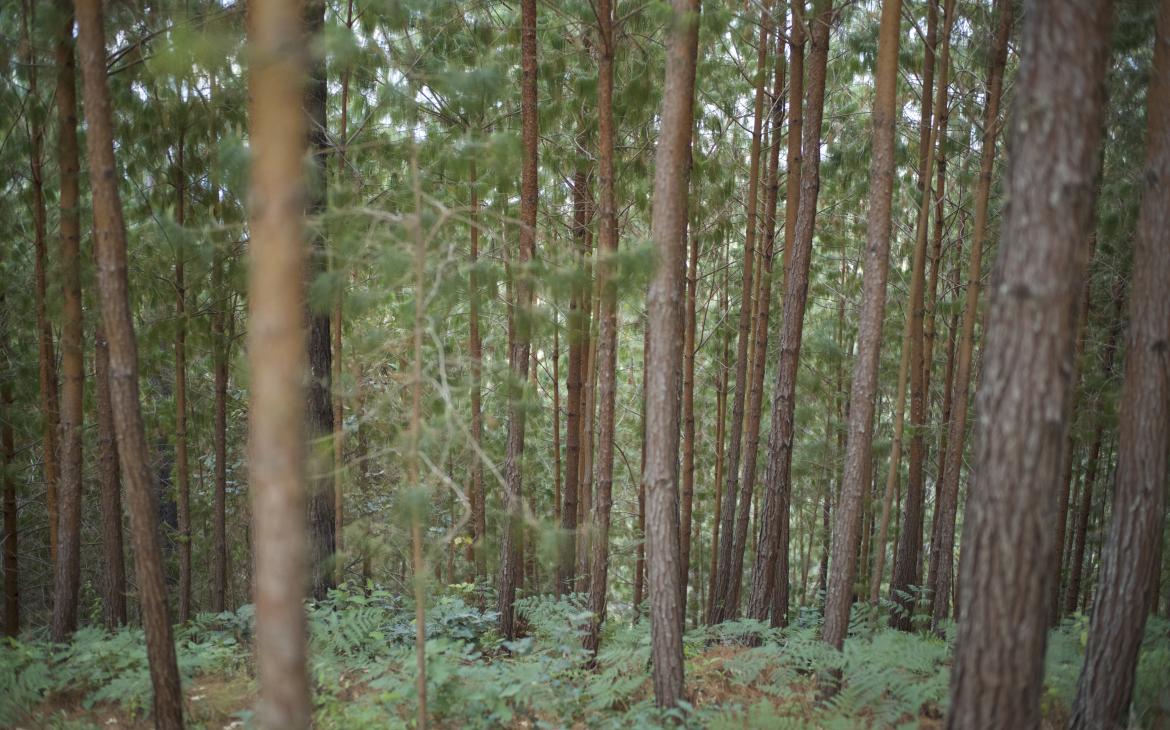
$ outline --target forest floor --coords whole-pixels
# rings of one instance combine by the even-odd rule
[[[805,609],[791,628],[778,631],[749,620],[690,631],[686,638],[687,706],[673,713],[687,726],[710,728],[941,728],[947,700],[953,632],[945,639],[890,630],[863,609],[858,611],[844,652],[831,651],[816,638],[816,610]],[[533,596],[520,602],[526,637],[504,643],[495,632],[495,613],[474,608],[474,597],[451,594],[436,599],[428,608],[428,711],[434,727],[627,728],[667,725],[669,718],[653,707],[649,670],[649,638],[646,622],[630,623],[615,617],[606,627],[596,669],[585,670],[579,636],[587,616],[579,602]],[[37,638],[0,644],[0,726],[28,728],[148,728],[149,680],[140,630],[128,629],[113,633],[87,627],[68,646],[53,648]],[[387,593],[342,592],[310,609],[312,636],[310,668],[318,728],[411,728],[416,711],[412,608]],[[257,688],[250,656],[251,607],[232,613],[201,616],[180,630],[177,639],[189,728],[250,728]],[[1135,692],[1133,728],[1156,728],[1170,721],[1170,623],[1153,619],[1143,649]],[[1085,620],[1079,616],[1066,620],[1050,637],[1043,704],[1046,728],[1064,728],[1081,661]],[[831,672],[840,673],[840,691],[825,699],[819,689]]]

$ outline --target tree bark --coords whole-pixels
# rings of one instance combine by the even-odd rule
[[[871,155],[867,230],[861,309],[858,328],[857,353],[853,369],[844,466],[840,497],[830,547],[832,573],[828,576],[823,634],[824,641],[839,650],[843,645],[853,598],[858,534],[864,494],[868,490],[882,330],[884,318],[889,261],[892,195],[894,176],[894,137],[896,121],[896,94],[900,32],[901,0],[883,0],[879,37],[873,122],[873,151]]]
[[[605,621],[608,583],[609,544],[613,476],[618,318],[617,283],[615,279],[614,262],[618,247],[618,231],[614,181],[615,136],[613,124],[613,67],[615,46],[611,0],[599,0],[597,6],[599,53],[597,105],[599,124],[599,246],[596,263],[601,302],[598,353],[598,389],[599,411],[598,456],[596,464],[596,497],[592,520],[592,561],[589,573],[589,608],[593,617],[585,641],[585,649],[595,655],[599,647],[601,625]]]
[[[60,408],[60,478],[58,489],[57,539],[58,545],[54,576],[54,594],[51,635],[54,642],[63,642],[76,630],[80,579],[83,406],[84,397],[83,326],[80,262],[80,240],[76,87],[73,32],[74,20],[65,3],[65,16],[57,43],[58,162],[60,171],[60,240],[59,257],[62,285],[61,373],[62,377]]]
[[[229,350],[230,342],[225,333],[225,320],[229,315],[227,311],[230,301],[227,295],[223,293],[224,263],[223,253],[218,250],[213,253],[212,274],[212,291],[214,299],[212,315],[214,400],[213,448],[215,461],[214,472],[213,525],[213,569],[212,610],[217,613],[225,611],[227,607],[228,573],[228,557],[226,527],[226,473],[227,447],[226,424]]]
[[[656,704],[663,709],[676,706],[683,697],[683,659],[682,644],[683,610],[679,592],[678,485],[679,403],[677,398],[682,344],[678,336],[684,308],[681,281],[684,271],[696,64],[700,0],[672,0],[666,47],[666,65],[661,114],[661,130],[656,149],[651,234],[658,260],[647,294],[648,363],[646,378],[646,455],[642,479],[646,492],[646,529],[648,580],[651,608],[652,674]]]
[[[130,304],[125,226],[117,186],[118,174],[114,157],[112,112],[107,85],[105,45],[101,0],[79,0],[75,3],[78,23],[78,43],[84,87],[90,180],[93,197],[95,254],[97,261],[97,280],[103,321],[109,345],[111,399],[121,471],[129,502],[138,593],[141,605],[153,691],[153,717],[155,726],[167,730],[182,727],[182,697],[163,574],[154,489],[139,398],[137,347]]]
[[[256,653],[260,684],[259,723],[264,728],[308,728],[311,717],[311,694],[306,671],[306,620],[303,604],[308,569],[309,543],[304,527],[306,478],[306,419],[304,377],[309,364],[304,319],[305,280],[304,205],[306,187],[302,168],[309,121],[304,112],[304,22],[296,5],[270,0],[255,0],[249,7],[249,40],[253,61],[249,76],[252,155],[248,351],[252,377],[249,428],[249,464],[254,522],[255,594],[257,620]]]
[[[502,539],[498,605],[501,632],[509,641],[515,637],[515,593],[521,570],[520,542],[522,521],[522,465],[525,429],[525,416],[520,392],[526,380],[530,348],[530,311],[533,303],[532,282],[527,267],[535,257],[535,239],[537,204],[537,147],[538,143],[536,9],[536,0],[521,0],[521,97],[522,143],[520,233],[518,266],[513,269],[515,278],[515,335],[509,355],[513,383],[509,385],[508,431],[505,460],[505,522]]]
[[[725,239],[722,245],[720,267],[723,271],[720,293],[720,321],[725,326],[719,365],[716,399],[716,423],[714,471],[712,477],[715,490],[713,505],[712,534],[710,545],[710,566],[708,578],[707,599],[703,616],[708,616],[716,589],[719,534],[721,519],[721,506],[723,466],[725,457],[725,443],[729,370],[728,364],[730,341],[730,333],[727,327],[729,278],[728,269],[728,243]]]
[[[739,572],[733,572],[735,547],[737,502],[740,510],[751,511],[750,496],[740,500],[740,466],[746,397],[750,389],[749,346],[752,335],[755,250],[762,128],[766,90],[768,47],[770,43],[771,0],[763,0],[756,66],[754,107],[746,207],[746,227],[743,260],[743,275],[736,352],[735,387],[730,425],[729,443],[725,456],[725,471],[721,513],[720,541],[716,569],[716,590],[711,596],[708,623],[715,624],[730,619],[735,613],[733,582],[741,580]]]
[[[482,407],[482,342],[479,317],[480,295],[478,276],[479,244],[479,213],[480,207],[477,168],[473,158],[469,166],[470,218],[470,269],[468,275],[469,299],[469,352],[471,375],[471,433],[474,450],[471,460],[472,544],[475,574],[477,579],[486,577],[486,555],[484,541],[486,537],[486,510],[483,477],[483,457],[482,452],[483,430]]]
[[[1170,445],[1170,290],[1170,182],[1170,0],[1162,0],[1155,33],[1154,58],[1147,100],[1147,146],[1144,181],[1134,252],[1133,275],[1127,321],[1125,370],[1119,417],[1118,457],[1112,516],[1104,544],[1086,651],[1070,726],[1073,730],[1125,727],[1134,684],[1134,676],[1148,614],[1156,610],[1159,560],[1165,516],[1167,456]]]
[[[1039,723],[1049,592],[1062,451],[1067,431],[1076,326],[1074,319],[1086,272],[1104,104],[1104,79],[1108,61],[1112,4],[1107,0],[1036,0],[1028,5],[1021,48],[1027,49],[1016,84],[1017,104],[1012,123],[1012,157],[1008,174],[1009,197],[993,279],[979,392],[974,484],[967,502],[960,568],[962,615],[952,677],[952,699],[947,721],[949,728],[1036,727]]]
[[[1013,20],[1013,2],[1000,0],[995,4],[999,20],[988,69],[987,91],[983,117],[983,133],[979,176],[975,198],[975,212],[961,332],[953,384],[952,403],[948,426],[949,433],[940,493],[941,503],[935,507],[940,516],[937,522],[937,532],[928,582],[933,591],[931,630],[938,634],[949,613],[959,485],[972,375],[974,336],[982,274],[982,257],[987,235],[988,208],[995,161],[1003,78]]]
[[[5,376],[0,387],[0,471],[0,479],[3,489],[3,524],[4,636],[16,638],[20,631],[20,609],[17,494],[15,481],[12,473],[15,456],[15,444],[13,422],[15,415],[14,401],[11,383],[14,378],[14,362],[9,341],[10,320],[6,317],[0,329],[0,354],[5,360]],[[0,292],[0,310],[6,312],[5,292]]]
[[[175,350],[175,405],[176,413],[175,458],[179,543],[179,622],[184,623],[191,618],[191,552],[190,485],[187,432],[186,313],[186,286],[184,278],[185,255],[180,242],[175,268],[176,321]],[[176,223],[181,228],[185,223],[185,199],[186,195],[184,161],[185,135],[181,129],[177,151],[176,188]]]
[[[803,128],[800,203],[793,233],[792,256],[786,269],[783,297],[783,321],[780,333],[778,363],[772,404],[767,466],[764,485],[766,489],[748,616],[764,618],[770,603],[775,625],[785,624],[788,610],[788,537],[790,490],[790,471],[794,430],[795,390],[809,282],[809,272],[820,182],[820,148],[829,39],[835,13],[831,0],[817,0],[811,26],[808,77],[804,105],[808,124]]]
[[[310,532],[312,598],[323,600],[335,585],[336,521],[333,488],[332,438],[334,429],[332,398],[332,347],[330,311],[313,306],[305,297],[305,315],[308,327],[307,347],[310,375],[306,398],[308,438],[311,445],[307,502]],[[327,79],[324,57],[314,51],[309,60],[303,100],[307,139],[313,162],[313,174],[306,187],[306,214],[311,217],[320,215],[325,210],[325,163],[332,149],[326,134]],[[325,0],[305,0],[302,43],[311,49],[324,32]],[[324,236],[313,231],[305,281],[306,288],[325,271],[327,260]]]
[[[890,598],[895,607],[891,610],[890,625],[904,631],[911,631],[916,599],[914,591],[921,583],[920,563],[923,544],[925,440],[924,430],[927,412],[925,344],[924,340],[925,276],[930,215],[933,200],[931,179],[946,106],[946,90],[949,82],[950,38],[955,19],[954,0],[947,0],[944,10],[944,24],[933,122],[928,135],[928,148],[920,174],[920,204],[917,224],[909,307],[904,340],[908,345],[911,404],[910,418],[911,436],[908,479],[890,585]]]
[[[783,48],[777,33],[776,58],[771,103],[768,114],[770,134],[769,156],[765,168],[765,205],[762,229],[764,239],[756,278],[758,284],[754,320],[754,347],[752,355],[746,444],[742,467],[742,487],[744,508],[737,515],[732,572],[735,577],[732,582],[731,615],[738,614],[740,586],[747,540],[750,513],[746,507],[752,500],[757,474],[757,460],[759,447],[760,425],[768,348],[770,308],[772,296],[773,268],[779,183],[779,141],[784,112],[783,88],[785,69]],[[773,22],[765,22],[764,27],[771,31]],[[776,14],[779,19],[783,17],[782,5]]]
[[[95,327],[94,344],[96,413],[97,427],[98,475],[102,520],[102,556],[104,567],[102,590],[104,624],[112,630],[127,623],[125,571],[122,524],[122,504],[119,465],[109,379],[109,353],[104,328],[99,321]]]

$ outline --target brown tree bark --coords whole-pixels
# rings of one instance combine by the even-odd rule
[[[52,326],[47,313],[46,249],[47,245],[46,212],[43,188],[43,148],[44,120],[35,103],[38,99],[38,66],[29,30],[35,16],[36,1],[28,0],[24,13],[28,93],[28,98],[34,100],[32,122],[29,126],[29,145],[31,204],[34,227],[34,303],[38,344],[38,375],[42,437],[42,457],[48,521],[50,569],[55,565],[57,558],[57,487],[59,479],[58,444],[59,409],[56,359],[54,351]]]
[[[225,321],[229,315],[230,298],[223,291],[224,268],[225,264],[222,252],[218,250],[213,253],[212,274],[212,290],[214,298],[212,318],[214,398],[213,430],[214,470],[213,526],[212,591],[212,610],[217,613],[225,611],[227,607],[228,575],[228,557],[226,527],[226,468],[227,454],[226,417],[227,408],[228,366],[230,343],[225,331]]]
[[[167,730],[182,727],[182,697],[166,597],[153,483],[139,398],[137,346],[129,300],[128,266],[125,227],[117,186],[118,174],[114,157],[112,112],[107,85],[102,4],[100,0],[78,0],[76,4],[79,54],[84,86],[89,170],[93,201],[97,280],[103,321],[109,345],[111,399],[122,477],[126,487],[130,511],[138,593],[141,604],[153,690],[153,719],[156,726]]]
[[[716,399],[716,423],[714,468],[712,479],[715,489],[713,504],[712,535],[710,546],[710,567],[708,575],[707,598],[702,616],[709,616],[711,602],[716,590],[719,533],[721,518],[722,477],[725,454],[725,443],[727,412],[727,398],[728,394],[730,333],[726,327],[729,301],[728,243],[725,239],[721,248],[720,267],[723,271],[720,293],[720,321],[725,326],[719,363]]]
[[[191,618],[191,558],[190,483],[187,433],[186,312],[185,255],[180,245],[174,270],[175,278],[176,314],[175,357],[175,406],[176,410],[175,461],[179,542],[179,622],[184,623]],[[185,223],[185,202],[186,192],[184,162],[185,130],[180,130],[177,152],[176,179],[176,222],[181,228]]]
[[[947,721],[949,728],[1034,727],[1039,725],[1050,573],[1055,547],[1052,523],[1056,517],[1061,459],[1068,426],[1072,361],[1075,350],[1077,304],[1086,272],[1104,104],[1104,80],[1108,59],[1113,4],[1107,0],[1036,0],[1028,5],[1021,48],[1027,49],[1016,84],[1017,106],[1012,121],[1012,157],[1007,178],[1012,201],[1005,215],[987,319],[982,378],[979,389],[974,484],[966,505],[963,546],[960,558],[962,617],[952,675],[952,699]]]
[[[471,433],[474,449],[471,460],[472,546],[476,579],[486,577],[486,556],[484,542],[486,535],[486,510],[483,477],[483,457],[481,450],[483,435],[482,402],[482,342],[479,319],[480,293],[478,277],[479,243],[479,212],[480,208],[477,169],[473,158],[469,166],[470,218],[470,268],[468,276],[469,298],[469,341],[468,345],[471,373]]]
[[[0,357],[4,358],[5,371],[3,381],[0,385],[0,478],[3,494],[3,551],[4,603],[3,630],[5,636],[15,638],[20,632],[20,609],[17,494],[15,480],[12,473],[15,456],[15,443],[13,423],[15,412],[12,388],[13,373],[13,356],[10,349],[8,329],[12,321],[7,316],[0,324]],[[5,293],[0,291],[0,311],[9,312],[5,307]]]
[[[598,455],[596,465],[596,497],[592,520],[592,559],[589,574],[589,609],[593,616],[585,641],[585,649],[594,654],[598,651],[601,626],[605,619],[608,587],[609,533],[612,506],[618,319],[617,283],[615,279],[614,262],[618,247],[618,229],[614,182],[615,135],[613,121],[613,71],[615,48],[612,6],[610,0],[599,0],[596,7],[598,23],[598,83],[597,102],[599,125],[598,175],[599,189],[599,246],[596,263],[601,302],[598,353]]]
[[[256,653],[260,687],[258,722],[263,728],[307,728],[311,720],[311,693],[306,670],[306,620],[303,605],[308,574],[309,538],[305,531],[306,449],[305,373],[308,367],[304,315],[305,249],[303,220],[306,189],[303,166],[308,119],[304,112],[304,20],[297,5],[271,0],[253,0],[248,9],[252,64],[249,75],[251,138],[252,142],[248,354],[252,374],[249,428],[249,472],[252,496],[255,562]]]
[[[305,314],[308,325],[308,358],[310,373],[306,399],[308,437],[311,445],[307,502],[310,532],[312,597],[317,600],[324,599],[335,585],[336,523],[333,481],[332,438],[334,428],[332,398],[332,347],[330,311],[312,306],[306,299]],[[306,188],[306,213],[311,217],[320,215],[325,209],[325,177],[326,161],[332,149],[326,133],[327,80],[324,56],[314,52],[309,61],[307,81],[304,87],[303,112],[307,118],[306,134],[314,165],[314,173]],[[325,0],[305,0],[303,7],[303,44],[311,50],[324,31]],[[327,256],[324,237],[314,231],[306,273],[306,287],[326,270]]]
[[[501,634],[511,641],[515,635],[515,593],[521,570],[519,542],[522,523],[522,465],[525,429],[525,416],[519,392],[526,380],[530,348],[530,312],[533,301],[533,283],[526,267],[535,257],[535,241],[537,202],[537,147],[538,143],[536,9],[536,0],[521,0],[521,97],[522,143],[520,233],[518,262],[513,271],[515,278],[515,332],[509,356],[513,382],[509,386],[508,432],[505,460],[505,522],[501,544],[501,565],[498,585]]]
[[[638,541],[635,560],[633,596],[635,619],[640,618],[642,604],[645,597],[646,517],[646,495],[645,484],[640,481],[638,491],[637,537]],[[643,386],[641,404],[641,451],[639,469],[639,474],[644,473],[646,465],[646,441],[648,433],[647,429],[646,392]],[[648,323],[643,324],[643,357],[642,384],[647,383],[649,368],[649,330]]]
[[[587,266],[587,252],[590,247],[588,226],[590,215],[588,170],[582,165],[576,171],[573,178],[573,237],[576,243],[574,259],[577,272],[570,294],[570,305],[568,317],[569,353],[566,390],[567,404],[565,441],[566,449],[565,477],[561,524],[565,537],[564,549],[560,553],[559,592],[573,592],[576,586],[579,492],[583,433],[584,381],[587,367],[591,310],[591,288]],[[578,138],[583,141],[586,136],[582,133]]]
[[[982,274],[983,249],[986,242],[988,210],[1000,122],[999,115],[1004,73],[1013,20],[1013,4],[1005,0],[996,2],[998,22],[994,45],[989,61],[986,100],[982,122],[983,131],[979,176],[975,197],[975,210],[961,333],[953,384],[952,404],[948,424],[948,436],[940,492],[941,503],[935,506],[940,516],[937,522],[937,532],[927,584],[932,588],[932,631],[939,633],[949,613],[954,556],[956,512],[972,375],[974,336]]]
[[[777,372],[773,394],[763,510],[760,519],[759,546],[749,607],[749,616],[763,618],[770,604],[774,624],[786,624],[788,604],[788,537],[790,490],[790,471],[794,430],[795,389],[809,281],[809,272],[820,182],[819,174],[821,129],[823,115],[829,38],[835,15],[831,0],[817,0],[811,24],[808,76],[804,106],[808,124],[803,128],[800,203],[793,235],[792,255],[785,273],[783,300],[784,317],[780,332]]]
[[[118,457],[109,379],[109,353],[104,328],[99,321],[95,327],[94,344],[96,415],[97,427],[98,475],[102,520],[102,556],[104,567],[102,590],[103,618],[106,627],[112,630],[127,623],[125,569],[122,524],[122,504]]]
[[[651,662],[656,705],[663,708],[675,707],[683,697],[682,607],[679,588],[678,487],[679,410],[678,393],[682,344],[678,335],[683,317],[682,286],[688,216],[688,200],[700,0],[672,0],[666,47],[666,65],[661,112],[661,130],[656,149],[651,234],[658,260],[647,294],[648,366],[646,376],[646,454],[642,479],[646,492],[647,579],[651,606]]]
[[[58,163],[60,172],[60,236],[59,261],[62,284],[61,387],[59,436],[60,478],[58,487],[57,558],[54,568],[54,597],[50,634],[55,642],[64,642],[76,630],[80,579],[83,406],[84,397],[83,328],[80,269],[80,241],[76,86],[72,14],[66,4],[61,7],[66,11],[57,42]]]
[[[751,373],[746,441],[742,469],[743,508],[737,513],[732,569],[732,594],[730,614],[737,616],[744,557],[747,545],[750,512],[747,508],[752,499],[757,475],[757,463],[765,373],[768,350],[770,307],[772,296],[773,268],[779,183],[779,142],[784,113],[783,89],[785,70],[783,46],[777,33],[776,56],[771,102],[768,113],[770,136],[769,154],[765,169],[765,200],[762,231],[764,237],[756,279],[758,284],[754,320],[754,343],[751,361]],[[776,13],[777,18],[783,19],[784,10],[782,2]],[[771,32],[773,23],[769,21],[763,24]]]
[[[1134,253],[1132,289],[1128,308],[1124,381],[1119,416],[1118,458],[1112,515],[1104,543],[1086,651],[1070,726],[1073,730],[1125,727],[1134,684],[1134,675],[1148,614],[1156,610],[1159,558],[1165,517],[1167,458],[1170,441],[1170,293],[1170,183],[1170,0],[1162,0],[1155,32],[1154,58],[1147,100],[1147,147],[1143,190]]]
[[[828,576],[823,634],[824,641],[838,649],[842,647],[848,623],[856,571],[857,536],[859,532],[863,497],[868,488],[882,331],[885,310],[890,244],[892,195],[894,172],[894,137],[896,121],[896,94],[900,32],[901,0],[883,0],[879,36],[873,121],[873,141],[870,171],[867,242],[865,250],[863,287],[858,329],[857,354],[853,368],[845,457],[840,498],[830,546],[832,573]]]
[[[754,107],[746,207],[746,226],[743,259],[743,275],[736,349],[735,386],[730,425],[729,442],[725,456],[725,471],[722,497],[720,538],[716,568],[716,591],[711,595],[708,624],[720,623],[732,617],[737,609],[733,601],[736,591],[732,583],[742,580],[739,571],[733,573],[735,546],[737,503],[740,510],[751,511],[750,494],[744,499],[740,498],[740,469],[745,405],[750,388],[749,347],[752,335],[755,251],[762,129],[766,89],[768,48],[770,44],[771,0],[764,0],[761,10],[761,21],[757,50]]]
[[[925,274],[930,216],[933,198],[931,179],[945,115],[950,61],[950,38],[955,19],[954,0],[945,2],[934,119],[928,135],[928,147],[923,166],[920,171],[921,193],[914,254],[908,318],[903,340],[908,345],[911,404],[910,415],[911,439],[909,453],[909,472],[890,585],[890,597],[894,607],[891,611],[890,626],[906,631],[911,630],[915,605],[914,588],[922,584],[920,571],[923,536],[925,485],[925,424],[927,416],[927,393],[925,349]]]

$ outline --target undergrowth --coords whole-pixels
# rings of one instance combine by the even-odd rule
[[[428,712],[439,727],[557,727],[636,728],[662,725],[672,718],[694,728],[780,728],[929,727],[946,712],[954,629],[944,638],[886,629],[885,612],[858,606],[843,653],[834,651],[818,640],[819,612],[806,610],[785,630],[747,619],[687,632],[685,640],[689,703],[665,715],[653,706],[649,680],[650,643],[647,623],[616,615],[604,626],[602,650],[590,669],[580,643],[590,617],[582,597],[528,597],[518,603],[524,637],[508,643],[497,633],[493,596],[464,584],[434,599],[427,609]],[[318,728],[409,728],[416,710],[413,605],[385,591],[350,587],[335,591],[329,600],[309,606],[311,670]],[[0,644],[0,726],[94,727],[95,708],[141,723],[149,710],[150,686],[142,630],[85,628],[66,646],[53,646],[37,631]],[[205,614],[178,630],[176,641],[192,725],[250,727],[255,688],[250,652],[254,615],[250,605],[234,613]],[[1152,727],[1170,716],[1170,623],[1151,618],[1139,666],[1133,713],[1133,727]],[[1045,712],[1057,716],[1071,703],[1087,633],[1086,618],[1075,615],[1051,633],[1047,660]],[[202,696],[190,691],[211,680],[239,684],[237,704],[222,718],[196,712]]]

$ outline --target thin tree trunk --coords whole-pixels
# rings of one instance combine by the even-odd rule
[[[185,254],[180,245],[175,266],[176,325],[175,346],[175,407],[176,411],[175,446],[175,458],[179,543],[179,622],[184,623],[191,618],[191,553],[190,482],[187,433],[186,338],[186,286],[184,278]],[[186,195],[184,161],[185,135],[181,129],[177,151],[176,190],[176,223],[181,228],[185,223],[185,199]]]
[[[656,148],[651,233],[658,260],[647,294],[647,323],[650,364],[646,379],[646,456],[642,479],[646,492],[646,532],[651,619],[652,673],[656,704],[662,708],[674,708],[683,698],[683,659],[682,644],[683,610],[679,592],[678,485],[679,405],[677,398],[682,345],[678,335],[684,312],[681,281],[684,271],[698,30],[700,9],[699,0],[671,0],[672,13],[667,34],[660,135]]]
[[[1013,203],[1006,209],[987,319],[982,379],[979,389],[974,482],[966,507],[960,570],[962,614],[953,671],[948,728],[1036,727],[1039,723],[1049,595],[1061,461],[1068,425],[1072,360],[1075,350],[1077,303],[1086,273],[1104,105],[1104,82],[1109,53],[1112,3],[1107,0],[1037,0],[1029,4],[1021,47],[1027,50],[1016,82],[1017,106],[1012,121],[1012,151],[1007,188]]]
[[[950,39],[955,17],[955,1],[947,0],[945,5],[934,120],[929,132],[924,166],[920,170],[921,194],[916,233],[909,307],[904,343],[908,343],[909,369],[911,402],[910,415],[911,438],[908,479],[890,585],[890,597],[895,607],[891,610],[890,625],[904,631],[911,631],[916,599],[912,591],[921,584],[920,564],[923,543],[925,460],[925,425],[927,414],[926,370],[924,333],[925,273],[930,215],[933,200],[931,180],[939,138],[943,131],[950,66]]]
[[[421,491],[426,487],[420,477],[420,459],[422,428],[422,358],[424,323],[426,260],[426,241],[422,227],[423,206],[418,162],[416,155],[409,164],[413,182],[415,211],[411,225],[414,241],[414,318],[412,336],[411,412],[409,424],[409,447],[406,468],[409,489]],[[417,698],[417,727],[422,730],[427,727],[426,604],[426,584],[423,536],[430,499],[415,498],[410,517],[412,578],[415,613],[416,692]],[[514,566],[514,574],[521,574],[522,562]],[[529,365],[526,357],[522,362],[526,372]],[[436,573],[442,567],[436,563]],[[517,500],[523,498],[517,493]]]
[[[743,277],[737,338],[735,378],[735,388],[730,425],[730,440],[725,456],[725,472],[722,499],[719,553],[716,566],[716,589],[711,598],[708,620],[710,624],[720,623],[732,617],[736,611],[734,582],[742,580],[738,571],[733,574],[735,545],[737,504],[742,511],[751,511],[751,498],[740,499],[740,466],[746,397],[750,389],[749,346],[752,334],[755,251],[759,179],[761,175],[760,155],[767,73],[767,56],[770,43],[771,0],[763,0],[757,55],[754,106],[746,210],[746,227],[743,260]]]
[[[737,514],[732,571],[730,616],[738,613],[740,585],[747,540],[750,513],[747,507],[753,497],[756,479],[761,416],[768,347],[770,311],[779,183],[779,141],[784,112],[783,86],[785,72],[784,53],[777,33],[776,57],[771,104],[768,115],[770,134],[769,156],[765,168],[765,205],[762,228],[764,239],[756,278],[758,286],[754,320],[754,348],[752,356],[746,444],[742,467],[743,509]],[[783,6],[776,13],[777,18],[784,18]],[[773,23],[765,21],[764,26],[771,32]]]
[[[725,239],[722,245],[720,267],[723,271],[720,293],[720,321],[725,328],[719,365],[716,399],[715,463],[712,478],[715,488],[713,505],[712,536],[710,544],[710,566],[708,577],[707,597],[703,616],[709,616],[716,589],[718,552],[721,512],[722,480],[725,453],[725,444],[729,371],[728,362],[729,358],[730,336],[729,328],[727,328],[729,278],[728,269],[728,243]]]
[[[792,256],[786,269],[783,297],[783,321],[780,332],[778,364],[773,397],[765,483],[766,490],[748,616],[763,620],[771,607],[773,624],[785,625],[788,611],[788,536],[790,493],[790,472],[794,431],[795,392],[809,282],[809,273],[820,183],[820,149],[829,38],[835,15],[831,0],[817,0],[811,24],[808,81],[804,104],[809,123],[803,128],[800,202],[792,242]]]
[[[594,440],[596,416],[597,369],[598,343],[596,330],[588,329],[588,345],[585,350],[583,374],[585,378],[582,395],[581,444],[581,457],[578,490],[579,494],[577,522],[580,528],[577,535],[577,556],[575,592],[586,593],[589,588],[589,575],[592,552],[591,547],[592,535],[589,529],[593,511],[594,473]],[[591,298],[593,308],[590,321],[600,322],[600,279],[595,282],[599,290]]]
[[[0,354],[5,360],[4,378],[0,388],[0,471],[0,480],[3,486],[3,550],[4,600],[4,636],[16,638],[20,631],[20,607],[17,497],[15,480],[12,473],[15,456],[15,444],[13,423],[15,412],[12,385],[14,378],[14,359],[10,348],[8,328],[10,321],[7,317],[0,332]],[[0,292],[0,310],[6,311],[5,292]]]
[[[640,480],[638,489],[637,544],[635,563],[635,573],[633,595],[635,618],[640,618],[641,607],[645,596],[646,516],[646,492],[644,483]],[[643,386],[641,409],[642,414],[641,433],[641,453],[639,469],[640,474],[645,472],[646,464],[646,442],[648,433],[647,429],[646,392]],[[642,384],[648,381],[649,364],[649,329],[648,322],[643,325],[643,357]]]
[[[163,574],[153,479],[151,474],[139,396],[137,347],[130,304],[125,226],[117,186],[118,175],[114,156],[112,112],[107,86],[103,21],[100,0],[78,0],[76,4],[80,61],[83,76],[87,131],[86,137],[93,202],[97,279],[103,321],[109,345],[111,399],[122,477],[126,487],[131,518],[135,566],[153,688],[153,719],[156,727],[168,730],[182,727],[182,697]]]
[[[532,280],[525,269],[535,256],[535,235],[537,204],[537,145],[538,141],[537,88],[536,0],[521,0],[521,92],[522,146],[519,260],[515,272],[515,335],[509,356],[513,382],[509,386],[508,432],[505,460],[505,522],[501,545],[501,565],[498,586],[501,633],[510,641],[515,637],[515,593],[521,569],[519,544],[522,519],[522,464],[524,445],[525,417],[519,391],[526,380],[530,346],[530,324],[527,319],[533,303]]]
[[[310,536],[310,561],[312,597],[322,601],[334,586],[334,562],[336,558],[336,543],[332,452],[333,424],[332,388],[332,344],[329,309],[317,309],[304,297],[308,336],[307,342],[310,376],[306,393],[307,433],[311,445],[307,502]],[[325,59],[314,52],[309,61],[303,101],[303,112],[306,117],[306,133],[315,171],[306,188],[306,214],[311,217],[318,216],[325,210],[325,178],[326,160],[332,149],[326,134],[327,85]],[[305,47],[312,47],[324,32],[325,0],[307,0],[304,5],[303,30]],[[327,259],[324,237],[315,232],[310,235],[311,247],[306,269],[305,287],[325,272]]]
[[[226,311],[231,300],[223,293],[224,261],[222,251],[217,250],[213,253],[212,272],[212,291],[214,299],[212,318],[214,389],[214,410],[213,445],[215,462],[214,473],[213,526],[213,577],[212,610],[217,613],[227,610],[228,573],[228,557],[226,527],[226,484],[227,438],[226,431],[229,343],[225,330],[225,320],[230,314]]]
[[[66,10],[57,43],[58,162],[60,171],[60,247],[58,252],[62,285],[63,324],[60,343],[62,376],[60,408],[60,471],[57,531],[58,550],[54,573],[54,597],[50,636],[57,642],[65,641],[76,629],[80,583],[80,555],[82,492],[82,450],[84,390],[83,331],[80,267],[80,241],[76,87],[72,12]]]
[[[596,263],[601,306],[597,369],[599,410],[598,459],[596,463],[596,498],[592,521],[592,563],[589,573],[589,609],[593,616],[585,642],[585,649],[595,655],[599,647],[601,625],[605,621],[608,586],[609,540],[612,494],[615,426],[616,370],[618,331],[618,305],[614,263],[618,248],[618,231],[614,181],[615,136],[613,122],[613,71],[615,46],[611,0],[599,0],[597,8],[599,47],[598,113],[599,125],[599,244]]]
[[[827,584],[823,636],[825,642],[836,648],[842,648],[853,597],[856,568],[856,542],[864,492],[868,491],[882,330],[885,310],[890,244],[892,194],[894,171],[894,136],[896,120],[896,93],[900,31],[901,0],[884,0],[882,6],[873,113],[873,151],[870,168],[867,242],[865,251],[862,299],[858,328],[857,353],[853,369],[848,426],[840,500],[830,546],[832,573]]]
[[[961,333],[954,376],[952,402],[948,428],[949,432],[940,492],[941,503],[935,506],[939,514],[936,539],[928,579],[933,598],[931,630],[939,634],[948,615],[954,559],[956,515],[970,392],[975,327],[981,283],[983,250],[987,236],[987,218],[999,127],[999,112],[1006,61],[1013,20],[1013,3],[1007,0],[997,0],[998,25],[988,68],[987,92],[982,124],[983,132],[979,178],[975,195],[975,214]]]
[[[98,462],[97,466],[102,518],[102,556],[104,567],[102,590],[104,624],[111,630],[127,623],[125,570],[122,525],[122,504],[119,465],[109,379],[109,353],[104,328],[99,320],[95,327],[94,343],[95,381]]]
[[[700,240],[698,236],[688,236],[689,255],[686,274],[686,308],[684,325],[683,348],[682,405],[683,439],[681,477],[680,553],[680,589],[684,610],[687,604],[692,542],[694,482],[695,470],[695,416],[694,407],[697,291]]]

